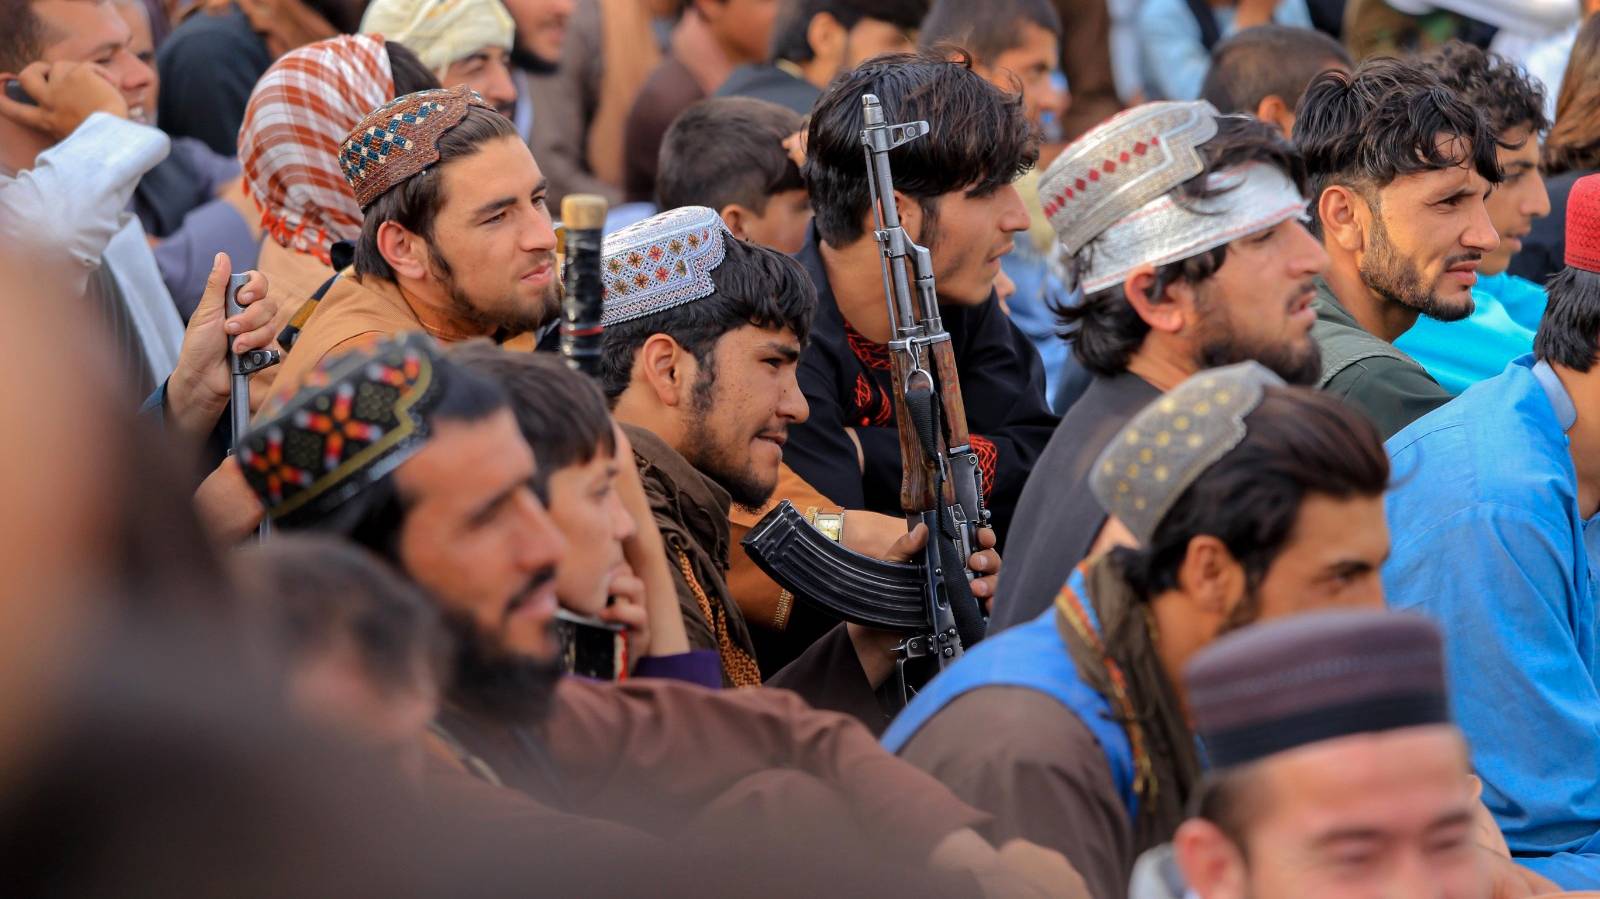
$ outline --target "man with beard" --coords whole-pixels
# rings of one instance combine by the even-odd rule
[[[1115,117],[1077,140],[1048,168],[1040,188],[1041,199],[1085,297],[1081,304],[1057,310],[1075,355],[1094,378],[1056,430],[1023,490],[1007,554],[1009,562],[991,621],[991,631],[1032,620],[1048,608],[1075,565],[1116,534],[1089,488],[1090,467],[1112,436],[1144,405],[1201,369],[1256,359],[1291,384],[1312,382],[1320,364],[1311,338],[1310,279],[1325,268],[1328,259],[1302,225],[1304,181],[1298,155],[1270,126],[1246,117],[1220,116],[1207,102],[1148,103]]]
[[[410,333],[334,360],[276,416],[251,431],[238,455],[249,481],[279,528],[340,533],[375,552],[428,592],[459,641],[455,672],[433,730],[435,755],[491,784],[526,794],[514,822],[523,834],[542,829],[568,846],[622,845],[641,839],[688,840],[708,832],[735,838],[731,847],[805,843],[811,834],[842,828],[878,850],[886,864],[915,862],[975,876],[987,895],[1009,895],[1008,888],[1072,897],[1073,875],[1057,856],[1022,843],[997,852],[969,828],[984,818],[934,782],[881,751],[866,732],[843,716],[812,710],[791,694],[775,691],[715,691],[661,680],[615,685],[560,677],[550,626],[556,607],[556,566],[567,546],[532,488],[538,468],[499,387],[442,359],[430,337]]]
[[[508,336],[536,329],[558,311],[559,286],[554,261],[555,240],[542,172],[509,120],[492,110],[468,88],[414,92],[384,105],[356,124],[340,149],[339,162],[364,216],[352,274],[336,281],[306,321],[275,382],[275,394],[285,397],[324,358],[362,340],[409,331],[423,331],[445,342],[480,336]]]
[[[1138,854],[1173,837],[1200,772],[1178,675],[1195,652],[1230,631],[1264,620],[1332,606],[1382,607],[1379,567],[1389,551],[1382,499],[1390,468],[1374,429],[1359,413],[1330,397],[1285,383],[1258,363],[1248,362],[1198,373],[1136,415],[1108,446],[1091,473],[1091,490],[1140,542],[1081,566],[1050,607],[1031,621],[987,639],[928,684],[889,728],[883,743],[995,817],[991,838],[1024,838],[1064,853],[1100,899],[1121,899]]]
[[[1446,322],[1470,316],[1480,263],[1500,245],[1484,200],[1502,177],[1496,159],[1496,137],[1482,113],[1420,64],[1385,58],[1365,62],[1354,73],[1331,71],[1319,75],[1306,91],[1297,110],[1294,140],[1303,157],[1312,189],[1314,225],[1331,259],[1326,276],[1317,282],[1315,338],[1323,357],[1317,386],[1345,399],[1370,416],[1385,439],[1451,397],[1416,361],[1392,344],[1423,315]]]
[[[774,494],[788,433],[809,415],[795,372],[808,338],[816,294],[798,263],[778,252],[732,238],[714,209],[691,206],[669,211],[611,235],[606,239],[603,387],[627,433],[677,580],[679,599],[692,648],[718,650],[727,686],[751,686],[761,683],[763,670],[745,613],[726,580],[731,561],[730,512],[763,507]],[[817,640],[765,682],[796,690],[815,706],[847,712],[877,730],[887,723],[873,691],[894,672],[893,637],[829,622]],[[850,545],[882,517],[849,512],[835,521],[839,541]],[[906,559],[921,543],[893,520],[901,539],[884,554]],[[969,563],[977,574],[998,572],[999,560],[993,552],[978,552]],[[992,578],[974,582],[975,595],[988,597]],[[780,609],[786,620],[793,606]]]
[[[839,506],[899,516],[902,474],[887,343],[891,338],[880,253],[861,142],[863,93],[876,94],[889,123],[927,120],[930,133],[894,151],[891,161],[902,223],[910,237],[931,253],[944,327],[950,334],[969,427],[996,533],[1004,542],[1022,485],[1057,422],[1046,405],[1043,367],[1025,334],[1009,320],[994,292],[1001,258],[1013,249],[1013,236],[1030,225],[1027,209],[1013,182],[1037,161],[1037,141],[1024,113],[1024,98],[995,87],[964,62],[929,54],[881,56],[842,76],[818,102],[809,125],[804,175],[815,215],[807,243],[797,257],[817,288],[817,315],[800,361],[799,380],[811,417],[795,427],[783,458],[792,471]]]

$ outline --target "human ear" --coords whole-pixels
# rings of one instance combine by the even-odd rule
[[[923,219],[922,209],[919,203],[904,193],[896,190],[894,196],[901,225],[913,242],[922,243],[921,235]],[[868,219],[868,228],[869,232],[877,226],[873,211],[869,210]]]
[[[694,378],[694,366],[692,354],[687,353],[673,338],[665,334],[657,333],[648,337],[637,353],[634,371],[634,381],[643,381],[662,406],[676,407],[687,402]]]
[[[1186,324],[1182,304],[1173,301],[1179,288],[1187,288],[1186,284],[1174,283],[1166,286],[1161,295],[1152,299],[1151,294],[1157,283],[1154,267],[1144,263],[1128,274],[1123,283],[1124,296],[1139,316],[1154,330],[1169,333],[1177,333]]]
[[[847,31],[831,13],[820,12],[812,16],[807,26],[806,38],[816,61],[824,63],[821,69],[834,70],[843,67]]]
[[[1246,879],[1243,859],[1238,849],[1222,831],[1209,821],[1195,818],[1185,821],[1179,828],[1173,839],[1174,856],[1188,886],[1200,899],[1240,899],[1245,895]]]
[[[421,237],[392,221],[386,221],[380,225],[377,234],[377,247],[381,255],[397,275],[413,280],[422,280],[430,274],[428,247]]]
[[[1198,612],[1221,625],[1244,598],[1245,582],[1243,567],[1233,556],[1221,539],[1209,534],[1199,534],[1190,539],[1178,573],[1178,587],[1188,598]]]
[[[748,219],[753,217],[751,211],[739,204],[730,204],[723,207],[719,214],[731,234],[735,237],[742,240],[749,240],[745,224]]]
[[[1269,94],[1259,101],[1255,114],[1256,118],[1276,128],[1286,139],[1290,137],[1295,119],[1293,110],[1284,101],[1281,97],[1275,94]]]
[[[1351,188],[1340,185],[1333,185],[1324,189],[1317,201],[1317,212],[1326,239],[1349,253],[1359,252],[1365,248],[1366,217],[1371,214],[1365,200]]]

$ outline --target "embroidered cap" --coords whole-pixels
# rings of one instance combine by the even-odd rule
[[[1268,386],[1284,386],[1285,381],[1258,363],[1251,361],[1199,372],[1144,408],[1111,441],[1099,457],[1090,476],[1090,488],[1107,512],[1118,518],[1141,544],[1148,545],[1162,519],[1188,487],[1203,473],[1243,440],[1248,430],[1243,419],[1259,405]]]
[[[729,232],[717,212],[704,206],[687,206],[666,211],[614,233],[604,238],[602,269],[605,296],[602,324],[607,327],[660,312],[708,296],[716,290],[710,274],[723,262]]]
[[[436,345],[426,334],[412,333],[378,342],[375,346],[339,356],[315,370],[278,415],[252,428],[243,438],[237,455],[244,475],[273,520],[291,526],[319,520],[410,458],[429,437],[428,416],[443,392],[444,374]]]
[[[1395,612],[1342,610],[1302,614],[1251,626],[1226,636],[1199,652],[1185,670],[1189,708],[1213,769],[1237,766],[1305,745],[1357,734],[1450,723],[1441,635],[1436,625],[1420,615]]]
[[[1564,262],[1567,266],[1591,272],[1600,273],[1600,175],[1588,175],[1576,181],[1570,191],[1566,213]]]
[[[436,144],[441,135],[461,122],[471,106],[493,110],[475,91],[465,87],[449,90],[435,89],[416,92],[394,99],[370,113],[353,128],[339,149],[339,165],[363,211],[385,192],[437,162],[440,155]]]

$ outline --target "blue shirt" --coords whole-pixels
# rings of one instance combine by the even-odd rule
[[[1150,100],[1193,100],[1198,98],[1211,62],[1211,51],[1204,45],[1200,26],[1185,0],[1142,0],[1137,13],[1137,33],[1141,58],[1143,86]],[[1310,29],[1312,24],[1306,0],[1279,0],[1271,18],[1275,24]],[[1234,33],[1235,10],[1232,6],[1222,7],[1212,6],[1211,11],[1223,39]]]
[[[1600,653],[1597,648],[1595,558],[1600,546],[1599,516],[1585,520],[1579,512],[1575,473],[1565,432],[1577,419],[1572,401],[1549,366],[1526,356],[1395,434],[1386,444],[1395,469],[1386,509],[1394,546],[1382,575],[1390,607],[1429,614],[1443,629],[1454,711],[1471,747],[1472,763],[1484,783],[1483,798],[1518,860],[1567,889],[1600,889]]]
[[[1509,273],[1481,277],[1473,291],[1475,307],[1471,316],[1460,322],[1442,322],[1423,316],[1395,342],[1396,346],[1421,364],[1438,383],[1453,395],[1458,395],[1471,385],[1501,373],[1510,361],[1532,351],[1533,339],[1547,299],[1544,289],[1538,285]]]

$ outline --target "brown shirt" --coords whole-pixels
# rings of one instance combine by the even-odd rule
[[[1061,852],[1086,881],[1090,894],[1098,899],[1124,899],[1134,861],[1146,846],[1135,846],[1132,828],[1101,746],[1077,716],[1052,697],[1024,687],[992,686],[979,688],[957,698],[925,724],[900,752],[901,757],[937,778],[963,800],[995,817],[987,834],[996,845],[1015,837]]]
[[[625,199],[630,202],[654,202],[660,148],[668,128],[685,109],[708,95],[689,68],[675,57],[669,56],[661,62],[645,83],[628,115],[624,129],[623,170]]]

